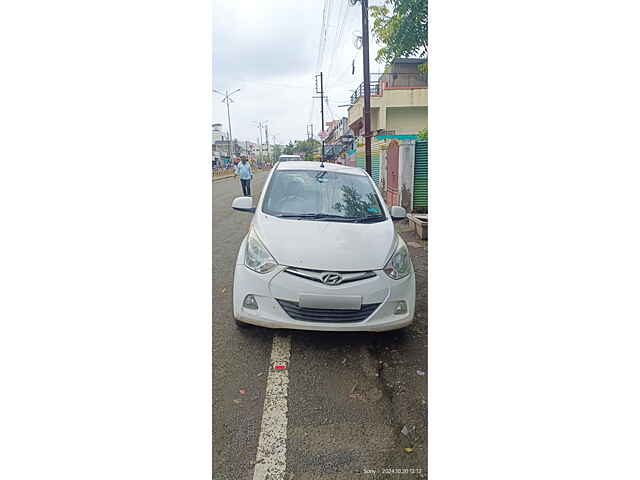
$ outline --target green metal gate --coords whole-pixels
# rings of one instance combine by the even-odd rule
[[[375,183],[379,185],[380,177],[380,146],[382,142],[372,142],[371,154],[372,174],[371,176]],[[356,166],[360,168],[365,169],[365,147],[363,146],[358,148],[356,155]]]
[[[419,213],[423,213],[427,211],[428,203],[428,140],[423,141],[416,141],[415,148],[414,180],[413,197],[413,210]]]
[[[357,147],[356,160],[356,167],[360,168],[365,169],[365,154],[364,147]]]
[[[372,141],[371,154],[372,173],[371,177],[377,185],[379,185],[380,179],[380,147],[383,142],[377,141]]]

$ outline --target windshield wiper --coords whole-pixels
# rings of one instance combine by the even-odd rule
[[[312,218],[319,214],[309,213],[301,213],[299,214],[277,214],[276,217],[281,218]]]
[[[364,217],[353,219],[354,224],[355,223],[370,223],[382,221],[386,219],[387,218],[383,215],[374,215],[372,216]]]
[[[354,219],[351,217],[346,217],[338,215],[327,214],[317,213],[302,213],[300,214],[280,214],[276,216],[279,218],[290,218],[309,219],[318,220],[337,221],[352,222]]]

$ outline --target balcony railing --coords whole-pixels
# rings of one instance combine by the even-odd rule
[[[390,88],[428,87],[427,73],[413,72],[410,73],[378,73],[370,74],[371,81],[370,84],[370,91],[371,95],[381,95],[384,90]],[[351,96],[351,105],[355,104],[360,96],[364,96],[364,81],[354,91]]]
[[[364,82],[362,82],[355,91],[351,94],[351,104],[354,105],[359,97],[364,95]],[[378,82],[370,82],[370,95],[379,95],[379,86]]]

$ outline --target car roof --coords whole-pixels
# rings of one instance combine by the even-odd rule
[[[279,163],[277,166],[277,170],[300,170],[323,171],[330,171],[340,173],[359,175],[365,176],[366,174],[363,169],[356,167],[352,167],[329,163],[320,164],[320,162],[306,161],[292,161],[284,163]]]

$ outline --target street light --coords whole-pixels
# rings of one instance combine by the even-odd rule
[[[274,148],[273,152],[275,155],[275,151],[277,143],[277,139],[279,138],[280,134],[281,133],[272,133],[271,135],[273,143],[273,148]],[[270,162],[273,160],[275,160],[275,156],[274,154],[274,159],[270,158],[268,158],[269,163]]]
[[[241,90],[238,89],[230,93],[227,90],[223,93],[217,90],[213,89],[213,92],[220,94],[224,97],[221,103],[226,103],[227,107],[228,118],[229,136],[229,147],[228,149],[230,161],[231,159],[231,148],[232,137],[230,115],[229,104],[234,102],[230,97],[234,94]]]
[[[259,140],[260,156],[260,160],[264,159],[263,158],[262,139],[262,128],[265,127],[266,129],[266,125],[268,122],[268,120],[267,120],[260,122],[261,121],[256,121],[252,122],[259,128]],[[267,150],[268,148],[268,136],[266,140],[267,142]]]

